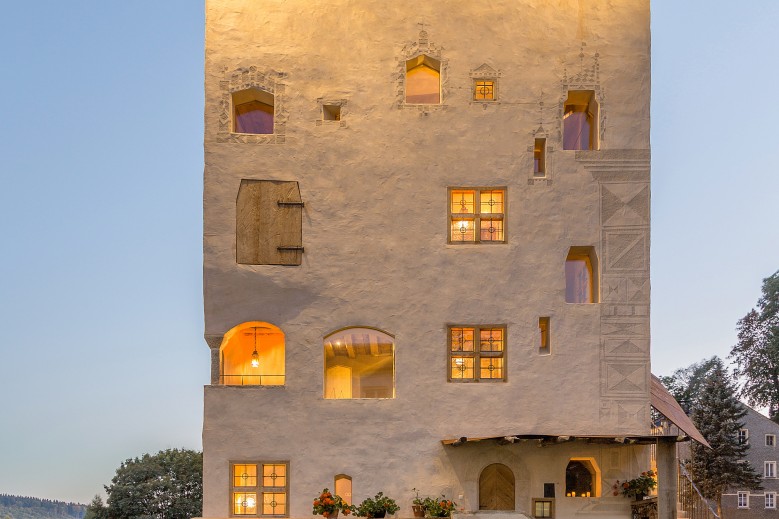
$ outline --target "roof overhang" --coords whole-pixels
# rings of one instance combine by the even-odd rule
[[[462,437],[455,439],[445,439],[441,441],[443,445],[457,446],[471,442],[494,441],[503,445],[517,443],[534,443],[540,446],[554,445],[574,441],[583,441],[591,444],[634,445],[645,445],[656,444],[660,441],[680,442],[690,439],[686,436],[630,435],[621,436],[599,435],[550,435],[528,434],[516,434],[514,435],[487,437]]]
[[[673,423],[693,440],[711,449],[711,447],[704,437],[697,429],[690,418],[682,409],[674,398],[655,375],[651,375],[650,403],[655,409]]]

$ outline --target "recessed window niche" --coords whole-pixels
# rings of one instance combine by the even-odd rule
[[[441,63],[437,60],[424,54],[422,54],[406,61],[406,82],[405,80],[406,103],[413,104],[439,104],[441,101],[441,83],[440,79]]]
[[[233,115],[233,129],[234,133],[255,134],[274,134],[274,95],[255,87],[232,93]]]

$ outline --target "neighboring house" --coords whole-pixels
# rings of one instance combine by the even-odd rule
[[[206,0],[204,231],[205,338],[211,350],[211,380],[204,392],[204,517],[309,517],[312,500],[327,486],[354,504],[380,491],[398,500],[401,517],[410,517],[413,487],[430,496],[446,495],[469,513],[504,511],[516,517],[630,518],[631,504],[611,487],[650,468],[650,445],[657,445],[661,517],[669,518],[675,506],[674,436],[660,440],[650,435],[650,18],[649,0],[465,2],[450,0]]]
[[[745,460],[750,463],[756,472],[763,475],[763,490],[753,491],[746,489],[733,488],[723,495],[722,504],[724,515],[729,518],[747,517],[751,518],[770,517],[779,517],[777,498],[779,491],[779,480],[777,474],[777,464],[779,460],[779,449],[776,442],[779,437],[779,425],[745,404],[747,413],[743,420],[744,426],[739,432],[739,440],[749,444]]]

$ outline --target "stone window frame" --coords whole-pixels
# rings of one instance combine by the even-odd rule
[[[776,492],[765,492],[764,497],[764,507],[767,509],[776,509]]]
[[[229,480],[228,482],[229,490],[228,494],[229,498],[229,517],[279,517],[281,518],[290,517],[290,502],[289,495],[290,464],[289,460],[238,460],[229,462]],[[278,494],[283,493],[285,496],[285,514],[262,514],[263,496],[264,493],[273,493]],[[236,486],[234,479],[234,467],[237,465],[256,465],[257,469],[256,484],[252,486]],[[256,514],[236,514],[234,507],[234,496],[238,493],[255,493],[257,512]],[[285,486],[270,486],[264,485],[263,467],[267,465],[285,465]]]
[[[442,48],[431,42],[427,31],[423,28],[420,32],[416,41],[407,42],[402,49],[397,59],[396,74],[396,107],[402,110],[407,109],[419,111],[423,115],[427,115],[432,112],[447,109],[448,60],[443,57]],[[436,104],[423,104],[407,103],[405,86],[408,61],[423,55],[427,56],[440,63],[440,102]]]
[[[507,381],[507,324],[447,324],[447,381],[455,383],[498,383]],[[502,334],[502,348],[500,352],[490,351],[481,352],[481,330],[500,330]],[[457,329],[473,329],[473,351],[455,350],[453,344],[453,332]],[[481,362],[482,358],[498,358],[502,360],[502,377],[494,378],[481,378]],[[456,378],[452,376],[453,367],[457,357],[471,358],[473,362],[473,377],[467,378]]]
[[[749,498],[750,496],[748,491],[737,491],[737,508],[742,509],[749,509]]]
[[[765,434],[765,446],[768,446],[772,447],[776,445],[776,435],[774,434]]]
[[[346,125],[344,118],[348,113],[347,107],[348,103],[347,99],[340,98],[340,99],[325,97],[317,98],[318,118],[315,122],[316,126],[333,127],[331,126],[345,127]],[[339,119],[324,119],[325,106],[339,106]]]
[[[485,110],[489,104],[500,104],[500,94],[499,79],[502,75],[501,71],[493,68],[489,64],[485,63],[470,71],[469,76],[471,79],[471,90],[470,103],[482,106]],[[493,81],[493,99],[476,99],[476,82],[481,81]]]
[[[563,142],[565,106],[569,91],[581,91],[588,90],[593,91],[593,100],[598,104],[598,113],[595,122],[594,146],[591,151],[602,150],[605,134],[605,106],[604,102],[605,92],[601,85],[599,74],[600,70],[599,53],[595,52],[591,59],[590,64],[585,65],[585,48],[586,44],[582,43],[579,55],[579,62],[578,66],[579,72],[569,75],[567,68],[564,70],[560,85],[562,90],[558,102],[558,111],[557,122],[558,130],[557,138],[560,151],[564,149]]]
[[[553,158],[556,148],[551,137],[542,125],[531,133],[533,144],[527,146],[526,150],[530,156],[531,165],[528,169],[528,185],[544,185],[551,186],[553,183],[552,177],[553,169]],[[544,176],[538,176],[535,173],[534,160],[535,162],[535,140],[544,140],[545,144],[544,151]],[[540,107],[543,111],[543,103],[541,102]]]
[[[738,443],[744,445],[748,445],[749,443],[749,430],[746,428],[741,428],[740,430],[739,428],[737,435],[737,439]]]
[[[500,245],[508,243],[507,234],[508,190],[507,186],[452,186],[447,188],[447,244],[460,246],[463,245]],[[452,198],[454,191],[474,191],[474,213],[455,213],[452,209],[453,200]],[[502,191],[503,195],[503,213],[481,213],[481,196],[482,192],[494,192],[497,191]],[[474,228],[473,230],[474,238],[472,241],[459,241],[453,240],[452,227],[454,221],[464,217],[472,219]],[[502,240],[481,240],[481,223],[482,215],[493,220],[502,222]]]
[[[554,518],[554,498],[532,498],[532,517],[537,518]],[[542,504],[549,503],[549,515],[541,514],[543,515],[537,515],[537,502]]]
[[[776,469],[777,461],[764,461],[764,478],[773,479],[777,478],[777,473]]]
[[[269,70],[263,71],[255,66],[250,66],[236,69],[230,72],[225,71],[225,78],[219,82],[220,94],[217,142],[223,142],[253,144],[281,144],[285,142],[286,125],[288,118],[288,112],[285,105],[286,98],[283,80],[287,77],[286,73]],[[234,132],[233,94],[250,89],[258,89],[273,96],[274,115],[273,134],[247,134]]]

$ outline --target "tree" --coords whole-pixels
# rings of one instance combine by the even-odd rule
[[[108,519],[107,511],[107,507],[105,507],[101,498],[99,495],[96,495],[87,507],[85,514],[83,519]]]
[[[687,367],[675,370],[671,376],[666,376],[660,377],[661,381],[681,406],[687,414],[691,414],[697,405],[698,399],[701,394],[701,387],[715,366],[723,364],[717,356],[713,357],[694,363]]]
[[[767,407],[770,419],[779,424],[779,270],[771,276],[763,280],[762,295],[757,304],[757,309],[752,309],[746,316],[739,320],[737,325],[738,342],[732,349],[730,355],[737,365],[734,375],[744,382],[740,392],[750,405]]]
[[[716,358],[715,363],[701,386],[701,391],[692,418],[696,426],[711,445],[711,450],[693,441],[692,450],[691,472],[693,479],[703,496],[716,502],[719,516],[722,517],[721,495],[730,487],[736,486],[756,490],[761,488],[761,478],[749,464],[741,461],[749,448],[748,444],[738,442],[738,430],[744,427],[741,421],[748,411],[736,398],[736,386],[720,359]]]
[[[118,468],[110,486],[105,487],[108,496],[107,503],[107,517],[114,519],[132,519],[153,517],[159,519],[186,519],[202,515],[202,453],[190,450],[169,449],[153,455],[145,454],[140,458],[128,459]]]

